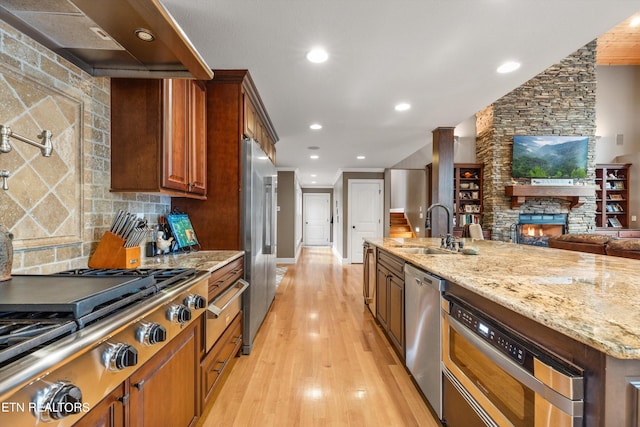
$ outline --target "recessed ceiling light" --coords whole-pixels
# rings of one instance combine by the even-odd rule
[[[318,159],[319,157],[319,155],[311,155],[310,158],[313,159]]]
[[[322,63],[326,61],[327,61],[329,56],[327,52],[322,48],[316,47],[318,48],[313,48],[312,50],[307,53],[306,57],[310,62],[315,63]]]
[[[521,64],[518,62],[512,61],[508,61],[499,66],[496,71],[499,73],[509,73],[514,71],[520,68]]]
[[[322,129],[322,125],[318,124],[319,123],[314,123],[314,124],[309,125],[310,129],[314,130],[318,130]]]
[[[359,160],[364,160],[366,157],[363,155],[358,155],[357,158]]]
[[[410,109],[411,107],[411,105],[407,103],[399,103],[393,108],[397,111],[405,111]]]
[[[317,174],[311,174],[310,176],[313,178],[317,177]]]
[[[640,16],[635,16],[631,21],[629,25],[632,27],[636,27],[640,25]]]
[[[316,184],[316,181],[311,181],[311,184]]]
[[[143,41],[148,42],[152,42],[155,38],[155,36],[148,30],[143,28],[139,28],[139,29],[134,30],[136,37]]]

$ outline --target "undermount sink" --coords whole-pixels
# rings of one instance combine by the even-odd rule
[[[437,255],[444,254],[454,254],[457,252],[450,251],[445,249],[430,247],[402,247],[400,248],[394,248],[398,251],[407,253],[418,254],[430,254],[428,255],[437,254]]]

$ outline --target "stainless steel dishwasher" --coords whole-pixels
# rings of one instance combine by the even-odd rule
[[[441,364],[441,327],[440,300],[445,284],[444,280],[432,274],[414,267],[409,264],[405,264],[405,322],[406,348],[405,363],[417,384],[439,418],[442,419],[442,387]]]

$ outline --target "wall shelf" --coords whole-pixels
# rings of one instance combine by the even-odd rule
[[[527,198],[559,198],[571,202],[571,208],[579,207],[586,202],[586,197],[595,196],[596,186],[557,186],[535,185],[510,185],[505,187],[505,194],[511,198],[511,205],[512,209],[517,209],[525,202]]]

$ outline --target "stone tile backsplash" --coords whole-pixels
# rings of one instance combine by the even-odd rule
[[[0,168],[10,172],[9,191],[0,190],[0,223],[6,226],[15,236],[13,273],[45,274],[71,268],[86,267],[89,257],[119,209],[143,214],[152,222],[170,210],[170,198],[158,195],[110,193],[110,80],[106,78],[94,78],[0,20],[0,124],[11,127],[14,132],[34,140],[43,128],[52,131],[54,150],[52,156],[47,158],[42,156],[39,149],[13,139],[9,140],[13,150],[9,153],[0,153]]]

